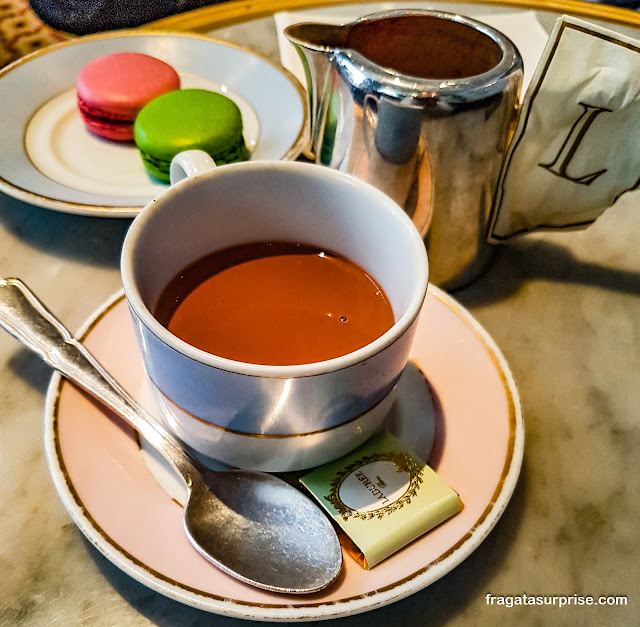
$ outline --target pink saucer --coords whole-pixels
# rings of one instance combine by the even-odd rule
[[[512,494],[520,471],[524,444],[524,427],[517,390],[506,361],[491,338],[464,308],[438,288],[430,287],[421,315],[411,357],[429,381],[435,412],[435,440],[429,463],[440,476],[459,493],[464,505],[463,511],[367,572],[347,555],[339,580],[323,592],[308,596],[279,595],[248,586],[223,573],[200,556],[188,542],[182,528],[181,507],[163,489],[150,472],[133,431],[56,374],[52,378],[47,397],[45,413],[45,448],[50,471],[61,499],[77,526],[108,559],[143,584],[182,603],[215,613],[257,620],[310,620],[351,615],[397,601],[433,583],[463,561],[481,543],[499,519]],[[139,394],[146,377],[123,294],[116,294],[91,317],[78,336],[115,377],[134,395]],[[408,445],[422,434],[399,433]]]

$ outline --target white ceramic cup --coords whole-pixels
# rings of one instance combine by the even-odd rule
[[[405,212],[381,191],[350,176],[322,166],[292,162],[251,161],[207,169],[201,154],[181,153],[172,165],[172,180],[181,179],[143,209],[132,224],[125,238],[121,260],[122,281],[146,368],[169,430],[198,452],[234,466],[273,471],[295,470],[315,466],[339,457],[359,445],[379,427],[393,402],[393,390],[408,358],[418,316],[426,294],[428,275],[427,255],[421,238]],[[388,331],[368,345],[349,354],[321,362],[289,366],[258,365],[226,359],[195,348],[172,334],[152,314],[160,293],[177,272],[206,254],[235,245],[261,241],[286,241],[311,244],[334,251],[356,262],[378,281],[391,303],[396,322]]]

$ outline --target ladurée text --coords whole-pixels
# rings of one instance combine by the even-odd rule
[[[369,479],[362,471],[359,470],[354,473],[356,478],[379,500],[383,501],[383,505],[387,503],[388,499],[387,497],[374,482]]]

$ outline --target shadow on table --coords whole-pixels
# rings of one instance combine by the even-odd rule
[[[517,534],[525,505],[526,475],[526,465],[523,465],[521,475],[510,503],[494,529],[476,551],[446,576],[425,589],[385,607],[349,617],[331,620],[331,626],[368,627],[372,624],[411,625],[443,625],[464,612],[465,608],[489,592],[492,578],[502,567],[509,553],[509,548]],[[241,620],[213,614],[183,605],[151,590],[134,580],[111,563],[86,540],[88,549],[100,571],[122,598],[150,621],[161,627],[194,627],[214,625],[220,627],[257,626],[266,624],[261,622]],[[327,625],[326,621],[312,621],[310,625]]]
[[[453,293],[454,297],[470,307],[504,300],[518,291],[524,282],[535,279],[570,284],[588,285],[622,293],[640,294],[640,272],[617,269],[578,259],[565,247],[551,242],[523,237],[497,247],[494,260],[486,272],[468,286]],[[33,247],[55,256],[103,267],[118,267],[122,242],[132,220],[124,218],[102,218],[67,214],[37,207],[6,197],[0,205],[0,220],[7,230]]]
[[[46,393],[53,373],[53,369],[42,361],[42,359],[31,351],[25,348],[19,348],[10,358],[8,362],[8,366],[13,375],[20,378],[32,388],[38,391],[43,397]]]
[[[121,247],[125,235],[131,223],[131,219],[121,218],[106,218],[68,214],[33,206],[5,196],[0,203],[0,221],[8,231],[31,246],[54,256],[104,267],[118,267]]]
[[[598,264],[580,260],[563,246],[546,241],[522,239],[514,242],[498,246],[493,263],[485,273],[468,286],[455,292],[453,296],[467,307],[478,306],[504,300],[517,292],[525,282],[536,280],[597,287],[606,290],[636,295],[640,295],[640,272],[613,268]]]

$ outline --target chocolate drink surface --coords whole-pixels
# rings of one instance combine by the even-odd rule
[[[292,365],[318,362],[350,353],[368,344],[386,332],[395,323],[392,309],[381,287],[360,266],[340,255],[310,245],[281,242],[262,242],[240,245],[214,252],[192,263],[175,276],[162,292],[155,309],[156,319],[176,336],[195,347],[224,358],[250,363],[269,365]]]
[[[502,50],[491,38],[465,24],[423,15],[407,15],[355,23],[350,29],[346,41],[347,48],[358,52],[378,65],[389,68],[402,74],[428,79],[461,79],[485,73],[497,65],[502,57]]]

